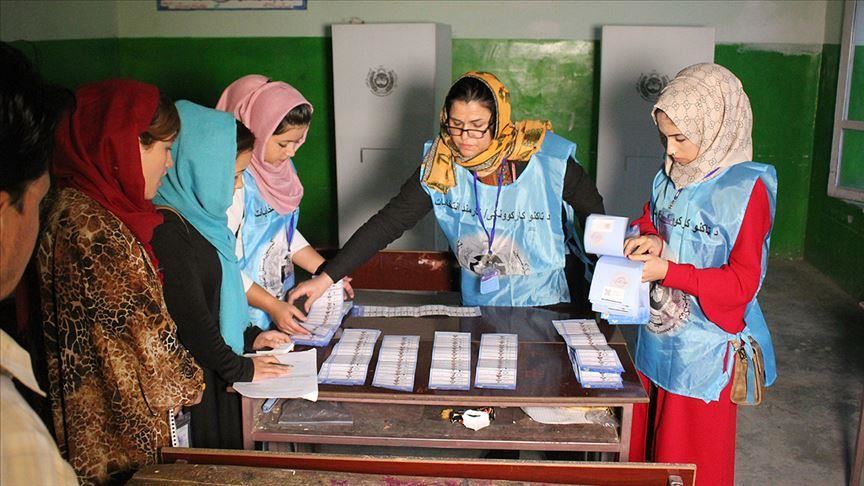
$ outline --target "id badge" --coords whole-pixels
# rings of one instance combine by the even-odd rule
[[[499,280],[499,274],[498,270],[493,269],[489,269],[482,274],[480,280],[480,293],[484,295],[487,294],[498,291],[500,287]]]
[[[281,292],[278,297],[283,300],[290,290],[294,287],[295,279],[293,263],[291,260],[291,256],[290,252],[286,258],[287,262],[283,267],[281,271],[282,283],[282,287]],[[292,272],[288,273],[289,268]]]
[[[187,448],[190,447],[191,412],[180,411],[175,420],[176,421],[176,425],[177,447],[183,447]]]
[[[294,286],[293,284],[294,282],[292,278],[287,278],[283,281],[282,285],[281,294],[280,292],[281,299],[279,300],[283,300],[284,298]]]

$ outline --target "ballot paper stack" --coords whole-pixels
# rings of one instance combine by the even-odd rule
[[[516,388],[518,352],[518,335],[512,334],[489,333],[481,335],[481,339],[476,372],[475,387],[480,388],[503,389],[512,390]]]
[[[333,349],[330,355],[322,365],[318,375],[318,384],[359,385],[364,385],[367,377],[369,363],[372,357],[377,339],[381,335],[381,330],[367,329],[346,329]]]
[[[372,385],[376,387],[409,392],[413,391],[420,338],[419,336],[389,335],[384,337],[379,353]]]
[[[585,252],[601,255],[594,270],[589,293],[589,299],[595,312],[600,312],[602,317],[612,324],[646,324],[650,318],[649,284],[640,282],[644,263],[627,259],[623,253],[624,241],[628,234],[628,218],[593,214],[587,217],[584,234]]]
[[[388,318],[411,317],[417,318],[431,316],[466,317],[481,317],[481,312],[480,307],[474,306],[468,307],[462,306],[458,306],[434,305],[412,306],[387,306],[363,305],[353,306],[352,315],[356,317],[381,317]]]
[[[470,333],[464,332],[448,332],[436,331],[434,339],[428,389],[461,390],[470,390],[471,378],[471,350]]]
[[[576,378],[584,388],[620,389],[624,386],[621,374],[624,370],[616,351],[609,346],[604,336],[593,320],[581,319],[572,319],[568,320],[553,320],[554,326],[567,344],[568,353]]]
[[[328,345],[341,324],[343,317],[351,310],[352,302],[344,302],[344,287],[341,279],[329,287],[323,295],[313,303],[307,316],[307,320],[299,325],[310,332],[310,336],[293,335],[294,344],[320,347]]]

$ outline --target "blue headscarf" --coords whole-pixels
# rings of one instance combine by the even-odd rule
[[[226,343],[236,354],[242,354],[244,346],[244,331],[249,324],[248,306],[235,249],[235,237],[228,228],[226,211],[232,203],[236,154],[236,122],[231,114],[207,108],[181,99],[176,104],[182,127],[171,149],[174,164],[167,172],[154,200],[155,204],[171,207],[198,230],[218,252],[222,269],[219,318],[220,331]]]

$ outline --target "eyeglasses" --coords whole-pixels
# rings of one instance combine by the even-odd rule
[[[441,126],[442,130],[446,130],[447,133],[452,137],[463,136],[464,133],[468,138],[477,139],[483,138],[484,134],[491,129],[491,124],[484,129],[467,129],[459,127],[451,126],[442,124]]]

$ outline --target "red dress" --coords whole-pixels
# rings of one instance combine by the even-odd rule
[[[674,394],[655,386],[640,372],[640,377],[651,400],[650,405],[636,405],[634,411],[630,457],[632,461],[645,461],[676,463],[696,463],[698,485],[733,485],[734,471],[737,406],[730,401],[730,384],[721,393],[719,401],[706,402],[702,400]],[[669,262],[667,274],[661,285],[679,290],[696,297],[705,316],[728,333],[737,333],[743,329],[745,308],[757,292],[760,281],[763,242],[771,227],[770,206],[766,189],[762,181],[757,179],[751,194],[737,239],[730,253],[728,263],[718,268],[697,269],[692,265]],[[633,223],[638,224],[642,235],[658,234],[650,216],[650,205],[646,203],[642,216]]]

